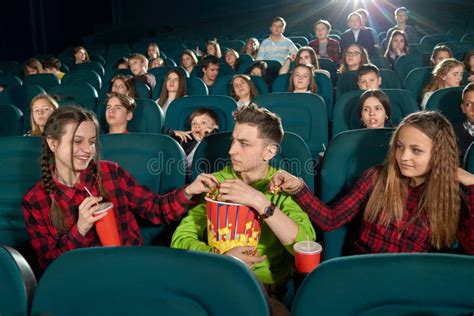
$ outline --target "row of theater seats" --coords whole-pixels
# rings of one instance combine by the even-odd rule
[[[186,169],[184,153],[178,144],[168,136],[157,134],[137,134],[103,135],[100,140],[100,150],[102,159],[116,161],[127,170],[142,184],[147,186],[156,193],[163,194],[184,185],[187,177],[194,178],[203,171],[209,173],[222,169],[228,162],[228,150],[230,146],[230,132],[213,134],[203,140],[196,151],[190,171]],[[275,166],[287,170],[293,174],[303,178],[311,190],[326,203],[330,203],[346,192],[367,168],[382,163],[386,154],[389,141],[394,128],[384,129],[365,129],[342,132],[331,140],[326,151],[322,165],[317,168],[317,160],[313,158],[309,149],[302,138],[290,132],[286,132],[277,156],[270,163]],[[23,252],[33,265],[34,258],[30,260],[29,238],[27,234],[21,208],[22,197],[40,178],[39,160],[41,148],[41,139],[36,137],[2,137],[0,141],[0,163],[3,167],[0,171],[0,244],[11,246]],[[318,237],[325,245],[324,259],[339,257],[344,253],[344,242],[346,238],[346,226],[337,230],[325,233]],[[139,222],[145,245],[156,245],[167,231],[166,225],[152,226]],[[474,172],[474,148],[470,148],[467,153],[464,165],[469,172]]]
[[[246,266],[230,257],[214,254],[157,247],[102,247],[74,250],[66,253],[53,262],[37,284],[31,270],[18,253],[10,248],[0,246],[0,315],[150,315],[154,314],[175,316],[186,315],[270,315],[270,305],[262,286]],[[472,314],[474,310],[474,275],[472,271],[474,257],[469,256],[442,254],[380,254],[344,257],[325,261],[305,278],[295,295],[291,308],[292,316],[320,315],[449,315]]]
[[[357,90],[345,94],[338,99],[332,112],[332,131],[329,130],[331,120],[325,100],[318,95],[283,92],[279,93],[263,94],[254,98],[254,102],[265,107],[281,116],[285,130],[298,134],[307,143],[314,158],[318,158],[318,153],[323,151],[332,137],[345,130],[362,128],[357,105],[361,92]],[[138,106],[128,127],[129,132],[136,133],[162,133],[163,129],[190,130],[188,119],[192,111],[204,107],[214,110],[218,116],[220,132],[231,131],[233,127],[232,113],[237,107],[236,101],[227,96],[189,96],[180,98],[172,102],[167,112],[166,120],[163,119],[163,113],[152,99],[136,99]],[[460,108],[461,101],[462,87],[437,90],[430,99],[427,105],[427,110],[439,110],[455,125],[463,122],[465,118]],[[419,110],[416,100],[408,91],[400,89],[383,89],[391,101],[392,113],[391,121],[396,125],[406,116]],[[0,118],[0,135],[19,135],[29,127],[29,119],[18,110],[11,106],[0,106],[0,112],[4,113]],[[107,131],[107,125],[105,119],[105,105],[101,104],[96,110],[103,131]],[[32,93],[29,86],[22,86],[23,90]],[[28,107],[22,111],[30,111]]]

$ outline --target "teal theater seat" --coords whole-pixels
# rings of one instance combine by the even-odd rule
[[[15,87],[20,86],[23,84],[22,80],[18,77],[14,75],[6,73],[0,73],[0,86],[1,84],[4,88],[11,87]],[[27,78],[30,77],[32,76],[27,76]]]
[[[102,85],[102,80],[98,73],[92,70],[77,70],[65,75],[61,81],[62,84],[70,84],[83,83],[87,83],[91,85],[98,91],[101,89]]]
[[[25,77],[24,82],[25,85],[35,85],[39,86],[48,92],[51,89],[60,85],[60,81],[58,77],[56,75],[47,73],[42,73],[44,74],[36,74]]]
[[[463,168],[469,172],[472,173],[474,173],[474,147],[471,142],[471,144],[465,154],[463,162]]]
[[[70,72],[75,72],[79,71],[88,70],[95,71],[100,77],[104,77],[105,71],[104,67],[103,66],[100,62],[90,60],[92,61],[84,63],[79,64],[75,64],[71,66],[70,70],[72,71]],[[103,57],[99,57],[102,58],[103,60]]]
[[[341,132],[352,129],[357,129],[362,128],[358,107],[358,102],[363,91],[353,91],[345,94],[336,102],[333,120],[333,136]],[[386,93],[390,101],[392,111],[391,118],[391,122],[396,126],[401,122],[403,118],[412,113],[419,111],[418,103],[409,91],[401,89],[382,89],[382,91]]]
[[[462,91],[464,87],[452,87],[450,88],[446,88],[435,91],[428,100],[426,106],[426,110],[439,111],[450,121],[453,126],[461,124],[466,120],[466,116],[462,111],[460,106],[462,102]]]
[[[59,106],[68,105],[79,105],[84,107],[95,112],[98,95],[97,90],[91,85],[87,83],[79,83],[69,84],[63,83],[59,86],[55,87],[50,90],[51,95],[59,97]]]
[[[18,136],[22,135],[23,123],[23,115],[21,111],[15,106],[6,104],[8,105],[0,105],[0,137],[7,136]]]
[[[35,277],[31,268],[22,255],[17,251],[10,247],[0,245],[0,315],[10,315],[25,316],[29,315],[29,310],[33,295],[37,285]]]
[[[325,102],[320,96],[309,93],[293,93],[288,92],[284,93],[274,93],[257,96],[253,101],[260,107],[264,107],[280,116],[282,120],[284,130],[297,134],[305,141],[309,148],[313,158],[319,158],[318,153],[323,151],[328,141],[328,122]]]
[[[219,131],[233,131],[234,123],[232,116],[232,112],[237,109],[237,105],[235,101],[228,96],[190,96],[176,99],[172,101],[167,111],[164,125],[165,129],[169,129],[185,131],[190,130],[189,117],[192,112],[200,108],[207,108],[213,110],[217,115],[219,123]]]
[[[278,153],[270,162],[271,165],[277,168],[286,170],[296,176],[302,177],[310,189],[314,192],[314,162],[308,147],[301,137],[291,132],[285,132]],[[229,155],[228,153],[230,149],[232,132],[224,132],[211,135],[205,138],[198,146],[195,152],[191,168],[191,176],[193,181],[200,173],[212,173],[220,170],[230,163]]]
[[[330,205],[341,197],[349,190],[367,168],[383,163],[386,154],[390,138],[394,129],[390,128],[383,128],[381,129],[363,129],[347,131],[337,135],[331,140],[325,153],[321,171],[321,200],[325,203]],[[325,246],[323,255],[325,260],[343,255],[343,248],[346,235],[346,226],[330,232],[324,232],[323,238]]]
[[[101,136],[101,158],[107,160],[116,162],[135,177],[139,183],[148,187],[156,193],[163,194],[175,189],[182,187],[185,183],[185,170],[186,163],[184,153],[182,149],[176,141],[169,136],[157,134],[110,134]],[[137,217],[145,245],[149,245],[158,243],[161,236],[166,230],[166,224],[164,223],[158,226],[153,225]]]
[[[317,73],[314,75],[317,87],[317,94],[323,98],[326,105],[327,113],[328,117],[328,121],[332,121],[333,107],[333,87],[331,79],[324,74],[320,73]],[[287,73],[288,74],[283,74],[276,77],[273,83],[272,88],[272,93],[279,92],[288,92],[291,74]]]
[[[425,67],[424,63],[423,56],[422,54],[417,54],[413,53],[407,55],[401,56],[395,60],[394,66],[394,70],[399,76],[402,82],[405,81],[406,78],[410,71],[414,69],[414,68]]]
[[[303,282],[293,302],[292,315],[296,316],[321,315],[385,315],[389,316],[402,315],[469,315],[474,312],[474,275],[471,270],[474,265],[474,257],[458,255],[429,253],[407,254],[392,254],[360,255],[334,259],[323,263],[310,274]]]
[[[405,89],[411,92],[417,101],[421,101],[422,97],[422,92],[425,87],[431,80],[433,67],[421,67],[411,70],[407,75],[405,81]]]
[[[51,264],[39,282],[32,306],[33,315],[135,315],[150,315],[157,314],[165,316],[203,315],[216,316],[224,315],[235,316],[241,315],[258,316],[269,316],[269,309],[263,289],[255,277],[247,267],[231,257],[207,253],[157,247],[115,247],[111,248],[91,248],[74,250],[66,253]]]

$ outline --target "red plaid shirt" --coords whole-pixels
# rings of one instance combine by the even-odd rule
[[[51,199],[46,193],[40,181],[24,196],[22,205],[24,217],[33,248],[37,254],[41,268],[45,269],[51,262],[65,252],[77,248],[96,246],[101,245],[95,230],[91,229],[84,237],[77,230],[78,208],[82,201],[89,196],[84,189],[85,185],[94,196],[99,196],[98,187],[94,182],[89,168],[80,173],[76,187],[67,187],[53,178],[56,185],[53,194],[54,198],[64,212],[71,226],[67,233],[60,234],[52,224],[50,218],[50,211]],[[115,163],[100,161],[100,168],[103,186],[110,196],[110,200],[114,205],[114,210],[121,240],[123,245],[141,245],[143,241],[134,214],[139,216],[155,224],[177,220],[185,213],[188,208],[196,204],[195,200],[188,200],[184,194],[184,189],[179,189],[161,196],[154,193],[146,187],[140,185],[130,174]]]
[[[386,226],[377,222],[373,223],[361,218],[351,246],[351,251],[355,254],[401,252],[427,252],[432,250],[430,239],[431,233],[428,218],[422,215],[413,220],[417,211],[417,206],[422,194],[422,187],[408,187],[404,216],[401,221]],[[324,231],[334,230],[348,223],[357,215],[363,213],[373,188],[373,176],[377,172],[375,168],[369,168],[362,176],[353,187],[350,192],[340,199],[330,208],[316,198],[306,186],[294,197],[296,201],[308,214],[311,220]],[[474,254],[474,185],[468,187],[469,197],[469,210],[463,210],[457,236],[460,243],[468,254]]]
[[[338,41],[330,38],[328,38],[327,47],[327,49],[326,47],[328,57],[332,60],[337,64],[339,64],[340,60],[340,46]],[[316,54],[318,55],[320,54],[319,49],[319,39],[315,39],[309,43],[309,46],[313,48]]]

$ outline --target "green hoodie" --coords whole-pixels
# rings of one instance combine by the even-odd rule
[[[257,250],[259,255],[265,255],[268,257],[264,261],[255,265],[253,270],[257,277],[265,284],[284,283],[288,279],[293,263],[293,244],[282,245],[278,238],[276,237],[268,225],[263,221],[261,234]],[[211,247],[206,244],[207,234],[207,224],[206,205],[204,201],[191,209],[188,214],[182,221],[173,235],[170,247],[192,250],[212,252]],[[315,232],[311,223],[307,215],[289,195],[285,193],[273,194],[268,190],[268,185],[272,177],[277,170],[270,166],[268,175],[263,179],[252,184],[251,186],[261,192],[283,212],[297,224],[299,228],[295,243],[309,239],[315,240]],[[220,182],[239,178],[230,165],[220,171],[213,174]]]

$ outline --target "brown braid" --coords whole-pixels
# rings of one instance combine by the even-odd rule
[[[94,159],[90,162],[89,166],[93,175],[93,178],[94,182],[98,187],[100,196],[102,196],[104,202],[110,200],[110,197],[108,193],[105,189],[102,182],[100,172],[97,164],[94,157]]]

